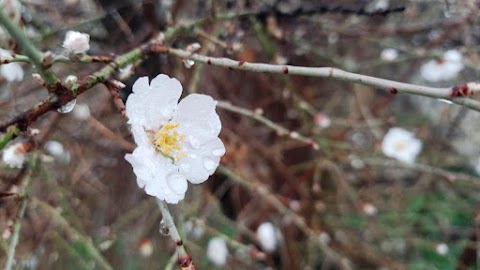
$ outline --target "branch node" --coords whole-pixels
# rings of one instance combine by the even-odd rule
[[[392,87],[393,88],[389,88],[389,92],[394,95],[395,95],[399,92],[398,91],[396,88]]]
[[[468,96],[474,93],[471,92],[470,89],[467,84],[463,84],[461,85],[457,85],[453,87],[451,92],[450,95],[451,98],[458,97]]]

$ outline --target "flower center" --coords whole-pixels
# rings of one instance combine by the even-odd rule
[[[407,145],[407,143],[405,141],[401,140],[399,141],[394,144],[394,148],[398,151],[401,151],[406,149]]]
[[[153,137],[153,143],[156,149],[166,156],[174,160],[178,160],[182,158],[186,153],[180,151],[183,147],[179,144],[185,139],[185,135],[180,135],[176,129],[178,128],[179,124],[175,123],[169,122],[162,127]]]

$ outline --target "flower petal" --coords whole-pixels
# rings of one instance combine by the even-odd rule
[[[148,78],[146,77],[139,78],[135,83],[132,88],[133,93],[129,95],[126,104],[126,114],[129,119],[130,124],[136,124],[144,127],[150,130],[157,130],[171,118],[175,112],[178,100],[180,98],[182,91],[182,87],[179,81],[164,74],[161,74],[154,78],[149,86],[148,82]]]
[[[183,158],[176,162],[181,172],[185,176],[188,181],[194,184],[198,184],[203,182],[207,180],[209,176],[213,174],[219,165],[220,159],[225,153],[225,148],[221,140],[217,137],[212,140],[207,142],[202,145],[197,149],[191,147],[187,144],[183,150],[188,154]]]
[[[177,111],[172,121],[180,124],[178,129],[179,133],[186,136],[186,140],[190,145],[190,147],[195,149],[199,147],[200,145],[217,137],[220,132],[221,124],[219,117],[215,110],[217,102],[213,100],[211,96],[200,94],[191,94],[180,101]]]
[[[145,147],[149,148],[154,146],[151,144],[146,132],[143,126],[141,126],[136,124],[131,126],[131,131],[134,138],[135,143],[140,147]]]
[[[186,191],[185,185],[182,185],[181,180],[175,185],[169,185],[167,182],[167,176],[178,174],[177,168],[172,164],[170,160],[164,157],[160,154],[154,152],[154,150],[146,147],[137,147],[132,154],[126,154],[125,159],[132,165],[134,172],[137,177],[137,182],[140,188],[144,188],[146,193],[150,195],[166,201],[169,203],[178,203],[178,201],[183,199]]]
[[[18,63],[11,63],[9,64],[4,64],[0,66],[0,75],[5,78],[9,82],[17,80],[19,81],[23,79],[24,75],[23,69],[21,65]],[[7,60],[12,59],[11,53],[6,50],[2,49],[0,49],[0,50],[0,59]]]
[[[68,31],[62,46],[68,51],[69,51],[76,54],[80,53],[84,53],[90,49],[89,40],[90,42],[90,36],[87,34],[75,31]]]
[[[167,176],[167,183],[170,189],[176,194],[181,195],[186,193],[188,187],[188,183],[184,175],[183,175],[179,173],[173,173]]]
[[[23,69],[19,63],[9,63],[11,64],[2,65],[0,69],[0,73],[2,77],[4,77],[7,81],[11,82],[17,80],[17,81],[21,81],[24,77],[24,73]]]

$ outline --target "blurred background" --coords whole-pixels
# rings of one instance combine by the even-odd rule
[[[184,95],[195,92],[208,94],[223,102],[217,108],[223,127],[220,136],[227,150],[216,173],[203,185],[190,185],[185,201],[171,207],[186,247],[198,269],[477,269],[478,259],[480,162],[479,113],[460,106],[429,98],[391,93],[360,85],[327,79],[233,70],[186,61],[174,56],[155,55],[117,74],[117,78],[127,85],[120,94],[125,101],[136,78],[164,73],[178,79],[184,87]],[[480,48],[479,3],[473,0],[402,0],[310,1],[290,0],[240,1],[218,0],[203,1],[65,0],[21,0],[12,16],[19,22],[41,50],[62,54],[61,44],[68,29],[90,34],[90,55],[119,55],[141,45],[162,30],[168,38],[167,44],[180,49],[197,42],[202,45],[198,53],[243,61],[316,67],[329,66],[366,75],[423,85],[447,87],[476,80],[479,74]],[[36,147],[24,169],[13,169],[0,163],[0,248],[0,264],[5,265],[7,251],[21,203],[13,194],[26,177],[31,183],[16,253],[16,269],[175,269],[174,243],[159,230],[162,218],[155,200],[138,187],[131,166],[123,158],[135,147],[124,119],[118,112],[106,87],[99,85],[78,98],[72,112],[64,114],[50,112],[31,125],[41,132],[34,138]],[[23,63],[24,80],[12,82],[0,77],[0,122],[4,122],[45,99],[48,93],[30,75],[36,71]],[[423,146],[415,162],[404,164],[382,153],[382,140],[391,127],[400,127],[413,133]],[[62,79],[73,74],[82,79],[103,67],[101,63],[59,63],[51,67]],[[225,239],[228,247],[227,262],[219,263],[207,256],[209,241],[216,236]],[[19,52],[19,48],[2,32],[1,47]],[[266,222],[274,226],[267,243],[259,226]],[[232,109],[232,105],[246,109],[243,114]],[[12,5],[11,0],[1,0],[3,4]]]

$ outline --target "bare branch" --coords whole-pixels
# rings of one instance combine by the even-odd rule
[[[371,76],[348,72],[337,68],[329,67],[310,67],[286,65],[278,65],[238,61],[227,58],[218,58],[201,55],[178,49],[170,48],[167,53],[186,59],[189,59],[206,64],[219,66],[231,69],[236,69],[264,73],[271,73],[297,75],[313,77],[330,78],[336,80],[346,81],[374,87],[389,91],[394,94],[400,92],[429,97],[443,99],[447,99],[476,111],[480,111],[480,102],[466,97],[480,91],[479,84],[473,82],[446,88],[441,88],[424,86],[383,79]]]

